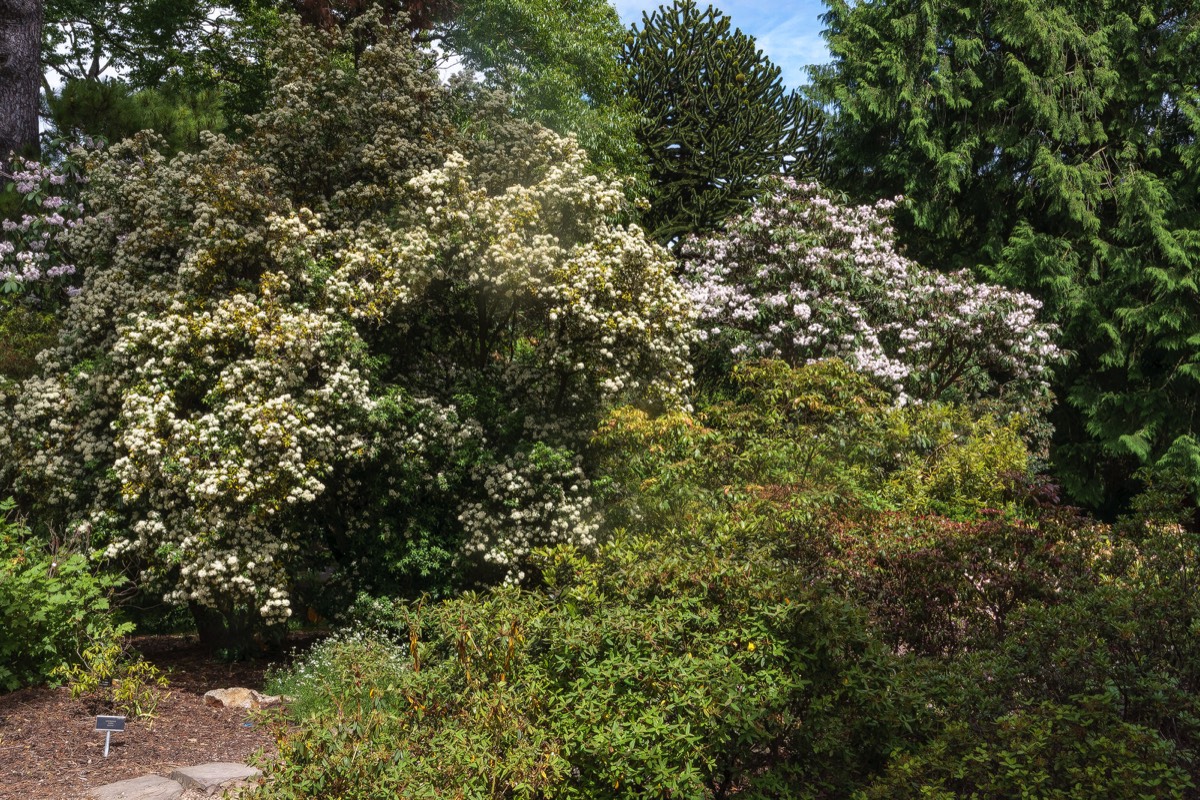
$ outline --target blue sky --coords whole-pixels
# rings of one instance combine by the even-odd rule
[[[821,0],[716,0],[711,4],[731,18],[733,26],[754,37],[758,45],[772,62],[781,67],[784,85],[794,88],[807,84],[807,76],[803,68],[808,65],[824,63],[829,56],[820,33],[823,27],[819,17],[826,10]],[[615,6],[625,24],[641,23],[643,11],[652,11],[662,4],[669,4],[671,0],[614,0]],[[710,0],[697,0],[697,5],[704,9]]]

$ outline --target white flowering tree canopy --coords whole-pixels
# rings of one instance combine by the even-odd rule
[[[1042,404],[1048,391],[1049,370],[1062,356],[1054,341],[1056,328],[1037,319],[1040,302],[1026,294],[978,281],[965,272],[943,274],[907,259],[898,249],[888,217],[897,201],[887,200],[864,206],[843,205],[819,186],[781,178],[749,213],[729,221],[719,234],[686,241],[682,249],[684,283],[697,309],[707,352],[715,359],[780,358],[796,365],[838,356],[892,391],[899,402],[938,400],[972,401],[1001,398],[1008,410],[1027,411]]]
[[[404,34],[368,16],[372,45],[353,69],[345,56],[358,32],[319,36],[293,29],[283,44],[272,104],[240,142],[209,136],[202,151],[167,159],[147,136],[113,147],[90,163],[86,218],[68,234],[83,285],[66,312],[58,345],[43,357],[41,373],[0,396],[7,412],[0,428],[0,483],[64,526],[72,526],[172,601],[215,610],[226,619],[286,620],[302,576],[319,572],[388,588],[422,589],[466,563],[490,564],[515,581],[529,547],[558,542],[591,543],[596,527],[580,452],[604,407],[618,401],[671,406],[686,402],[693,314],[667,253],[622,219],[622,186],[594,175],[580,146],[541,128],[494,120],[488,135],[460,135],[449,122],[452,98]]]

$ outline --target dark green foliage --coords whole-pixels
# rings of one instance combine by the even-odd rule
[[[36,371],[36,355],[54,342],[58,327],[58,321],[52,313],[32,309],[25,305],[0,300],[0,385],[7,380],[18,381],[30,376]]]
[[[607,0],[278,0],[277,5],[297,12],[304,22],[325,29],[344,26],[377,5],[387,15],[408,14],[408,26],[418,47],[434,44],[449,64],[461,66],[470,82],[504,93],[511,112],[564,134],[574,133],[598,166],[628,173],[640,170],[638,149],[631,135],[636,113],[622,95],[619,55],[626,34],[614,6]]]
[[[98,636],[112,628],[109,600],[112,590],[123,582],[121,577],[95,572],[81,543],[56,543],[53,547],[32,534],[24,524],[12,517],[14,505],[11,500],[0,501],[0,690],[12,690],[24,685],[43,682],[60,663],[76,661],[88,636]]]
[[[603,548],[595,560],[565,548],[544,556],[545,592],[502,591],[431,606],[406,606],[374,601],[359,609],[368,630],[399,633],[395,645],[355,635],[323,646],[314,658],[274,688],[296,697],[301,727],[279,726],[281,760],[269,767],[263,798],[326,796],[367,798],[436,796],[601,798],[692,797],[817,797],[840,794],[880,766],[913,716],[890,655],[871,639],[858,613],[836,599],[815,597],[795,574],[746,543],[735,525],[695,536],[683,535],[659,540],[625,539]]]
[[[881,611],[876,621],[895,632],[904,629],[905,620],[918,621],[928,633],[940,615],[889,617],[899,596],[939,598],[951,609],[976,605],[976,619],[953,612],[943,615],[942,632],[983,633],[958,654],[927,661],[926,689],[946,724],[935,737],[892,762],[886,775],[865,797],[953,797],[976,793],[980,797],[1011,797],[1035,785],[1044,797],[1191,797],[1197,780],[1197,747],[1200,742],[1200,658],[1195,645],[1198,614],[1196,576],[1200,553],[1196,536],[1175,527],[1141,522],[1123,528],[1115,539],[1105,527],[1054,524],[1055,511],[1048,508],[1037,529],[1024,534],[1033,547],[1014,547],[994,537],[958,544],[948,535],[938,549],[915,547],[917,559],[905,573],[914,592],[903,590],[904,576],[862,588]],[[988,610],[987,597],[1007,599],[1006,608]],[[976,592],[963,580],[964,575],[977,585]],[[916,579],[923,568],[933,574]]]
[[[915,755],[900,757],[890,766],[886,777],[855,797],[859,800],[954,800],[965,796],[982,800],[1006,800],[1017,797],[1035,797],[1047,800],[1082,800],[1101,797],[1113,800],[1147,800],[1188,797],[1195,784],[1177,762],[1178,755],[1172,746],[1148,729],[1121,721],[1119,712],[1120,698],[1114,693],[1074,697],[1066,706],[1047,701],[982,724],[952,723],[935,742]]]
[[[201,132],[222,130],[226,124],[219,97],[210,92],[182,95],[172,91],[151,88],[136,90],[128,83],[115,80],[71,80],[66,82],[59,91],[47,97],[50,114],[59,135],[73,141],[82,141],[91,138],[114,144],[144,130],[152,130],[162,136],[167,146],[174,151],[199,148]]]
[[[709,6],[703,13],[692,0],[681,0],[643,16],[642,27],[631,34],[625,47],[626,91],[644,118],[636,134],[648,163],[651,205],[644,217],[644,227],[664,243],[686,234],[712,231],[728,216],[745,209],[760,190],[761,178],[775,174],[810,176],[818,170],[820,113],[794,92],[784,92],[779,71],[756,47],[754,39],[731,27],[731,19]]]
[[[154,0],[132,3],[109,0],[48,0],[43,40],[44,67],[61,85],[53,91],[48,80],[43,88],[50,120],[59,135],[80,139],[100,137],[112,143],[147,128],[162,134],[175,149],[196,148],[200,130],[218,131],[261,108],[267,92],[271,68],[267,54],[278,33],[279,17],[271,4],[248,0],[220,4],[203,0]]]
[[[596,164],[628,174],[640,171],[640,156],[631,132],[638,112],[621,94],[620,52],[625,33],[614,6],[606,0],[458,0],[457,11],[444,26],[434,28],[444,49],[459,56],[465,66],[482,74],[485,85],[509,94],[516,114],[564,134],[575,133]]]
[[[906,4],[832,0],[826,20],[833,64],[814,70],[813,98],[837,109],[831,133],[837,183],[865,199],[902,194],[908,198],[900,232],[914,259],[945,269],[965,267],[1041,296],[1063,331],[1063,346],[1078,353],[1071,365],[1058,371],[1055,466],[1074,497],[1110,510],[1119,508],[1133,488],[1129,476],[1140,465],[1168,462],[1200,475],[1196,424],[1200,373],[1200,192],[1200,115],[1195,88],[1200,79],[1196,3],[1049,3],[1024,0],[1000,4],[927,0]]]

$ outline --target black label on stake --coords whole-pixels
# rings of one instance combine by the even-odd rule
[[[124,732],[126,717],[122,716],[97,716],[96,721],[96,731],[109,731]]]

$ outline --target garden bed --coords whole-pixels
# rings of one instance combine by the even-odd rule
[[[215,660],[199,647],[194,637],[176,636],[138,637],[133,644],[151,662],[170,673],[169,695],[160,701],[153,721],[129,720],[125,733],[113,735],[109,758],[104,758],[104,735],[94,731],[95,717],[85,699],[73,700],[66,688],[31,687],[0,696],[0,800],[79,800],[90,788],[151,773],[166,774],[178,767],[218,761],[244,762],[257,752],[274,753],[274,744],[267,729],[256,721],[257,712],[207,707],[202,696],[210,689],[237,686],[261,689],[267,660],[229,664]]]

